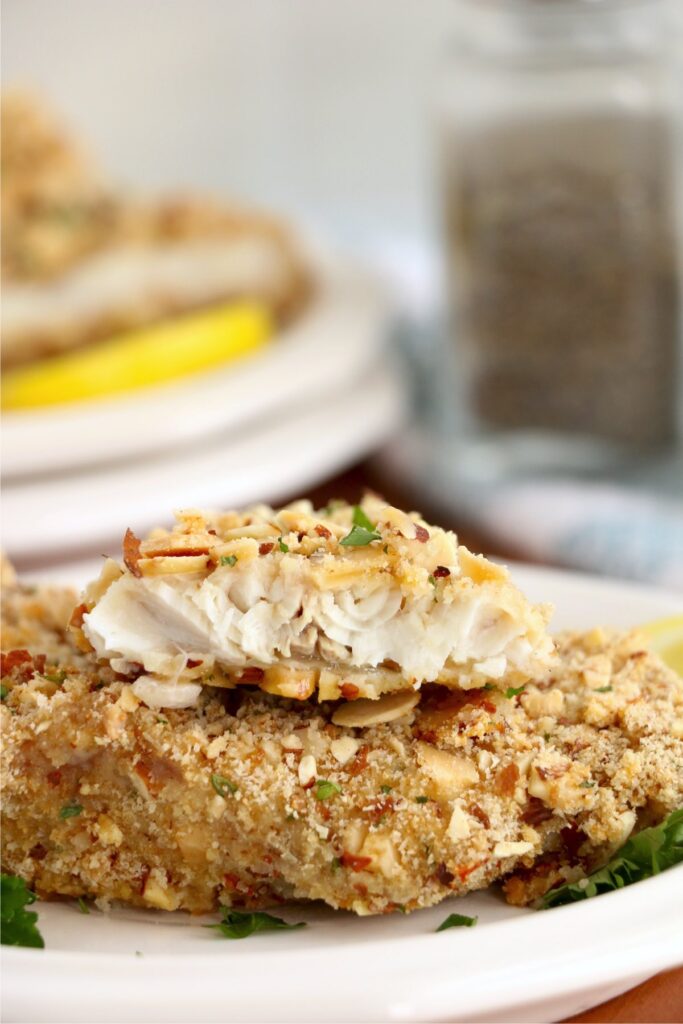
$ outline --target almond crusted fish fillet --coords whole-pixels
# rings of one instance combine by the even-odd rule
[[[41,101],[21,92],[2,96],[3,173],[2,178],[2,361],[7,369],[200,308],[235,299],[257,299],[265,304],[279,324],[288,321],[303,308],[313,290],[312,276],[299,243],[283,224],[271,217],[195,197],[168,197],[156,202],[138,201],[104,181]]]
[[[124,545],[125,564],[107,563],[99,581],[86,592],[81,630],[99,658],[110,659],[117,672],[144,671],[133,687],[140,699],[157,706],[189,706],[197,699],[202,684],[229,686],[247,683],[279,696],[299,699],[376,698],[386,693],[418,689],[425,682],[438,682],[450,688],[475,688],[504,677],[511,686],[541,674],[552,661],[553,645],[546,631],[549,608],[532,606],[511,582],[507,570],[459,546],[455,535],[368,496],[359,508],[340,503],[320,512],[304,501],[277,511],[262,505],[242,513],[181,513],[173,531],[158,531],[140,544],[129,534]]]
[[[313,899],[363,914],[415,909],[484,886],[515,871],[529,870],[544,854],[565,865],[590,865],[609,854],[641,822],[661,817],[683,802],[683,683],[633,634],[568,635],[560,639],[560,662],[552,684],[543,681],[507,698],[501,690],[450,691],[437,685],[423,688],[417,707],[394,705],[393,718],[365,706],[364,724],[334,724],[335,708],[354,709],[354,702],[343,704],[287,701],[258,691],[204,688],[194,708],[156,712],[140,702],[130,684],[79,652],[61,653],[55,663],[41,659],[33,624],[24,637],[15,628],[14,638],[32,651],[9,652],[4,659],[2,860],[4,869],[24,877],[42,895],[81,895],[170,910],[208,911],[222,904],[263,908],[286,899]],[[23,610],[37,598],[14,589],[6,599],[15,624],[30,620]]]

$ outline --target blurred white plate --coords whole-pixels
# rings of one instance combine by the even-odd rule
[[[102,399],[33,410],[14,411],[3,414],[3,480],[86,467],[134,458],[189,444],[221,431],[236,433],[292,406],[341,391],[376,360],[380,348],[385,344],[389,306],[387,292],[375,276],[337,255],[317,253],[311,256],[318,289],[309,309],[269,346],[258,353],[220,369],[191,376],[172,383]]]
[[[257,501],[277,501],[333,475],[385,442],[401,424],[405,401],[399,373],[388,365],[367,366],[362,382],[330,395],[308,394],[308,403],[243,428],[236,434],[207,440],[154,459],[118,464],[92,471],[11,482],[3,488],[3,547],[16,560],[47,555],[65,561],[77,551],[117,548],[127,525],[138,533],[170,520],[174,509],[185,507],[234,507]]]
[[[508,907],[493,890],[413,914],[360,918],[319,907],[286,909],[283,914],[289,921],[308,921],[308,927],[291,933],[264,934],[231,943],[200,927],[203,922],[185,915],[126,910],[83,916],[74,903],[38,905],[46,950],[3,949],[3,1019],[16,1022],[121,1022],[228,1022],[458,1021],[536,1022],[556,1020],[607,999],[660,970],[683,962],[683,867],[614,893],[552,911],[536,912]],[[555,627],[586,628],[598,623],[627,626],[677,612],[681,598],[662,591],[566,573],[517,567],[514,576],[532,599],[556,603]],[[439,923],[452,911],[479,916],[477,927],[434,934]],[[83,566],[63,570],[64,581],[83,583]]]

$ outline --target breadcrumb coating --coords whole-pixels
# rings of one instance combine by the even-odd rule
[[[159,713],[139,702],[130,683],[76,649],[55,645],[52,613],[46,608],[43,638],[31,609],[42,596],[9,589],[4,615],[12,620],[12,640],[26,650],[4,656],[2,857],[4,869],[24,877],[42,896],[80,895],[170,910],[210,911],[220,904],[258,908],[293,899],[318,900],[362,914],[418,909],[508,877],[507,897],[521,903],[540,894],[534,864],[551,862],[570,872],[605,858],[636,827],[662,817],[683,802],[683,682],[663,665],[635,633],[566,634],[559,639],[559,666],[553,676],[516,693],[494,687],[458,692],[434,685],[422,689],[417,704],[395,719],[363,727],[334,724],[337,702],[290,701],[244,687],[230,691],[204,687],[196,707]]]

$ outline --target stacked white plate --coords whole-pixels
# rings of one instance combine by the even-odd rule
[[[396,369],[385,350],[390,308],[385,290],[372,275],[338,257],[318,258],[318,292],[307,312],[263,351],[228,366],[177,382],[102,400],[7,413],[3,418],[3,545],[10,556],[29,565],[32,560],[55,559],[116,547],[126,525],[139,532],[168,521],[171,510],[180,507],[230,507],[260,500],[277,501],[332,476],[386,440],[398,428],[404,406],[403,387]]]

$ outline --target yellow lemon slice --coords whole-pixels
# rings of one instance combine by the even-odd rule
[[[657,653],[667,665],[683,677],[683,615],[679,615],[655,621],[640,628],[649,637],[651,649]]]
[[[264,346],[273,335],[273,323],[268,309],[260,303],[244,301],[213,308],[126,333],[80,350],[11,371],[4,375],[2,383],[2,409],[30,408],[84,400],[137,389],[168,381],[237,359]]]

